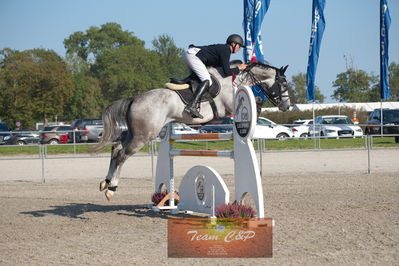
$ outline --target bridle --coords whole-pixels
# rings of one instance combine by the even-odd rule
[[[283,95],[288,89],[286,85],[287,83],[286,76],[281,73],[280,69],[264,64],[260,63],[250,63],[246,69],[242,73],[241,82],[247,81],[246,82],[251,84],[260,88],[272,104],[276,106],[283,102],[283,97],[288,97],[290,96]],[[258,79],[255,74],[251,71],[254,66],[259,66],[265,68],[269,68],[274,69],[276,73],[275,76],[275,80],[274,84],[270,87],[267,86],[267,84]]]

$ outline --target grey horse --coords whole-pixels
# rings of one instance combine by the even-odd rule
[[[131,98],[118,100],[110,104],[104,111],[102,115],[104,127],[102,138],[99,144],[92,148],[91,152],[97,152],[112,143],[111,159],[108,173],[105,180],[100,183],[100,191],[105,191],[106,198],[110,200],[113,196],[117,186],[121,167],[128,158],[137,152],[146,144],[155,139],[166,124],[172,122],[177,122],[189,124],[203,124],[215,118],[209,102],[201,102],[200,111],[204,118],[192,118],[190,114],[184,111],[185,105],[175,91],[169,89],[161,88],[148,91],[141,95]],[[209,67],[208,71],[219,81],[221,89],[219,94],[214,99],[217,109],[218,118],[233,114],[233,87],[259,85],[266,93],[270,101],[278,106],[280,110],[285,111],[290,108],[289,85],[284,74],[288,67],[277,68],[259,63],[250,63],[245,71],[240,72],[233,81],[232,77],[221,77],[220,69]]]

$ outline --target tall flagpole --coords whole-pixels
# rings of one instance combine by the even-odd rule
[[[314,146],[315,150],[317,148],[316,141],[315,126],[315,111],[314,104],[315,106],[315,102],[313,99],[312,105],[313,121],[312,128],[313,126],[313,132]]]
[[[381,134],[379,135],[383,136],[383,108],[382,97],[380,100],[380,115],[381,113],[380,118],[381,118],[380,121],[380,128],[381,126],[380,130],[380,132]]]
[[[325,0],[313,0],[312,7],[312,21],[310,41],[309,50],[309,56],[308,60],[306,81],[307,95],[307,100],[312,101],[313,123],[313,134],[315,149],[317,145],[316,135],[315,128],[316,130],[315,111],[315,83],[316,69],[317,67],[321,42],[325,26],[324,9],[325,4]]]

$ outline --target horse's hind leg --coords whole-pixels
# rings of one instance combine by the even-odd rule
[[[123,148],[121,143],[117,143],[112,146],[111,157],[108,174],[107,175],[105,180],[100,183],[100,191],[102,191],[108,188],[110,184],[115,171],[117,167],[116,166],[116,159],[120,150]]]
[[[139,151],[148,141],[148,139],[142,139],[138,137],[134,137],[128,136],[122,145],[120,149],[115,148],[114,153],[115,151],[115,157],[113,156],[110,163],[110,167],[109,172],[105,181],[107,183],[105,195],[109,201],[112,197],[118,185],[121,168],[126,160],[132,155]],[[100,186],[101,189],[101,183]]]

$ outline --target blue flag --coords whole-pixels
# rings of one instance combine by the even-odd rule
[[[307,70],[307,78],[306,82],[307,88],[307,99],[311,101],[315,101],[315,91],[314,93],[315,83],[314,85],[315,80],[316,70],[318,61],[320,46],[323,34],[325,27],[324,8],[325,4],[325,0],[313,0],[312,9],[312,22],[310,42],[308,63]]]
[[[244,32],[244,36],[246,48],[244,48],[244,60],[247,62],[251,61],[264,63],[264,56],[262,47],[261,28],[262,22],[265,15],[268,9],[270,4],[270,0],[244,0],[244,17],[243,22]],[[265,103],[266,99],[266,96],[260,88],[254,86],[252,89],[255,97],[260,97]]]
[[[388,36],[391,20],[387,2],[387,0],[380,0],[380,72],[381,94],[381,99],[386,99],[390,97],[390,92],[388,74],[388,66],[389,62],[388,51],[388,47],[389,41]]]

